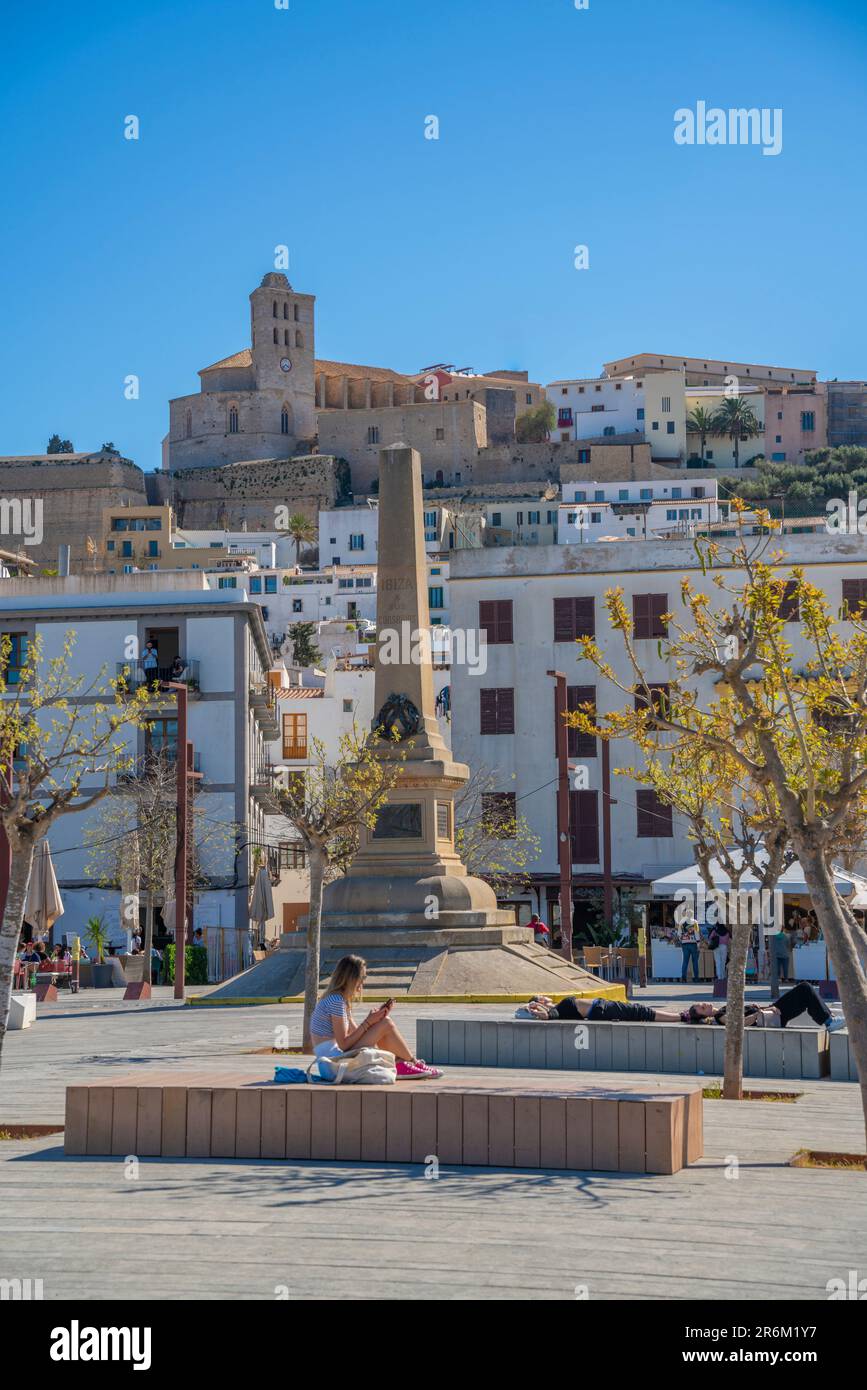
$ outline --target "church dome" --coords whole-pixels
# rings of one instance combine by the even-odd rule
[[[268,288],[273,288],[292,289],[287,276],[281,272],[270,272],[263,277],[261,283],[261,287]]]

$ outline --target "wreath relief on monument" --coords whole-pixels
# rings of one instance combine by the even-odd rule
[[[394,693],[390,693],[378,714],[374,717],[372,728],[382,738],[394,741],[401,741],[416,734],[421,726],[421,716],[419,710],[407,696]]]

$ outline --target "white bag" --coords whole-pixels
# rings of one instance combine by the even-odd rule
[[[317,1067],[321,1078],[334,1084],[395,1084],[397,1077],[395,1056],[390,1052],[373,1047],[364,1047],[333,1056],[318,1058],[311,1068]]]

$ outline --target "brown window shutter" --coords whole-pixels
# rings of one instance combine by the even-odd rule
[[[636,639],[645,638],[648,634],[649,614],[648,595],[633,595],[633,634]]]
[[[597,791],[585,790],[570,792],[570,814],[572,853],[573,863],[599,863],[598,795]]]
[[[506,688],[498,690],[498,704],[497,717],[498,733],[513,734],[515,730],[514,705],[514,690],[510,688]]]
[[[844,612],[856,616],[858,612],[859,604],[867,602],[867,579],[857,579],[844,579],[842,583],[842,591]]]
[[[642,838],[650,838],[669,837],[673,836],[672,808],[670,804],[661,802],[654,790],[645,788],[638,790],[636,798],[637,810],[637,837]]]
[[[662,616],[668,610],[668,594],[655,594],[649,596],[650,602],[650,610],[649,617],[651,628],[650,637],[662,637],[667,636],[667,626],[664,622]]]
[[[554,642],[563,642],[572,640],[572,601],[567,598],[554,598]]]
[[[573,727],[568,727],[568,757],[597,757],[597,741],[595,737]],[[567,710],[575,710],[583,705],[592,704],[595,718],[596,700],[596,686],[567,686]]]
[[[512,600],[502,600],[497,603],[497,641],[502,644],[513,644],[513,605]]]
[[[497,733],[496,722],[496,714],[497,708],[496,691],[492,689],[481,689],[480,694],[480,735]]]
[[[790,580],[785,583],[778,610],[778,616],[785,622],[795,622],[800,620],[800,605],[798,592],[798,584],[796,580]]]
[[[595,622],[594,599],[590,597],[575,598],[574,636],[595,637]]]

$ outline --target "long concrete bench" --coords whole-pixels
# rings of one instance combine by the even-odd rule
[[[589,1071],[630,1071],[696,1075],[721,1075],[724,1067],[725,1029],[719,1026],[648,1023],[485,1021],[418,1019],[416,1027],[416,1047],[418,1055],[435,1064]],[[744,1035],[744,1076],[812,1080],[829,1074],[829,1036],[825,1029],[746,1029]]]
[[[857,1082],[859,1078],[856,1067],[854,1054],[850,1046],[848,1030],[841,1030],[830,1035],[830,1074],[832,1080],[852,1081]]]
[[[207,1085],[204,1076],[129,1077],[116,1084],[77,1085],[67,1088],[64,1150],[67,1155],[271,1159],[424,1163],[435,1157],[443,1164],[550,1169],[674,1173],[703,1155],[702,1091],[664,1087],[631,1092],[574,1080],[552,1086],[548,1078],[534,1077],[489,1086],[455,1077],[377,1087],[280,1085],[223,1074],[217,1084]]]

